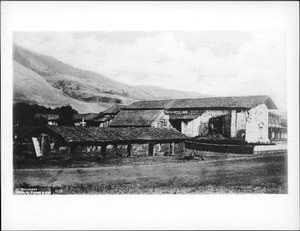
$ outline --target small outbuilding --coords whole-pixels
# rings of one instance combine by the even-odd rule
[[[35,119],[42,119],[46,120],[48,125],[52,126],[56,126],[58,125],[59,115],[57,114],[48,114],[39,113],[35,114]]]
[[[101,112],[100,111],[99,117],[95,120],[98,121],[100,125],[98,126],[103,127],[107,127],[114,118],[121,110],[124,106],[116,104],[109,108]]]
[[[109,126],[110,127],[145,127],[164,128],[172,128],[172,127],[169,121],[169,116],[165,114],[163,110],[121,110],[112,121]]]

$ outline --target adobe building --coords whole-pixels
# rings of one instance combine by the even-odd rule
[[[58,125],[59,115],[57,114],[52,114],[40,113],[36,113],[35,115],[35,119],[40,119],[42,118],[46,120],[48,125],[52,126],[56,126]]]
[[[220,97],[206,98],[181,99],[167,100],[143,101],[136,102],[122,109],[125,111],[130,111],[131,119],[135,116],[133,112],[135,110],[140,115],[148,112],[152,110],[160,110],[164,111],[165,115],[169,117],[169,122],[171,126],[189,137],[202,136],[206,136],[210,133],[218,133],[228,138],[238,138],[243,139],[248,142],[270,142],[269,137],[269,109],[277,109],[276,105],[269,96],[263,95],[257,96]],[[126,120],[130,120],[128,117]]]
[[[110,123],[114,118],[121,110],[124,106],[116,104],[109,108],[99,113],[99,117],[95,120],[101,124],[98,126],[103,127],[108,127]]]
[[[269,117],[268,121],[269,127],[269,137],[270,141],[275,141],[273,142],[280,141],[286,141],[287,139],[287,119],[285,115],[282,115],[273,111],[269,111]]]
[[[164,110],[121,110],[115,117],[109,125],[109,127],[144,127],[165,128],[172,128],[172,126],[169,121],[169,115],[165,114]]]

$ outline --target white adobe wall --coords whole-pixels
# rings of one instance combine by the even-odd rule
[[[235,110],[231,110],[231,122],[230,133],[230,137],[236,137],[237,131],[237,111]]]
[[[191,121],[185,122],[182,121],[181,124],[182,133],[188,136],[193,137],[198,135],[199,133],[200,120],[200,116],[195,119]]]
[[[235,110],[207,110],[200,116],[194,120],[186,123],[182,121],[182,133],[188,136],[192,137],[200,135],[201,136],[206,136],[208,133],[208,127],[209,119],[213,117],[223,115],[227,115],[231,114],[231,137],[236,137],[239,132],[245,132],[245,140],[249,142],[269,142],[268,135],[268,109],[265,104],[261,104],[247,111],[238,112]]]
[[[237,115],[237,126],[236,128],[237,132],[240,130],[246,129],[246,121],[247,111],[240,111],[242,112],[238,112]]]
[[[187,123],[183,122],[182,123],[182,133],[188,136],[192,137],[200,135],[201,136],[206,136],[208,133],[208,127],[209,119],[213,117],[222,115],[226,115],[230,114],[230,110],[206,110],[202,115],[191,121]]]
[[[162,113],[158,116],[154,122],[152,122],[151,126],[157,128],[173,128],[169,121],[169,115],[166,115],[162,110]]]
[[[239,111],[241,112],[236,112],[236,123],[235,132],[235,136],[231,136],[234,137],[239,137],[237,138],[245,137],[246,123],[247,111]]]
[[[246,113],[246,129],[245,140],[248,142],[270,142],[268,138],[268,109],[266,105],[265,104],[261,104],[251,109]]]

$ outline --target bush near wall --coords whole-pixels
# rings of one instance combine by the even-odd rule
[[[250,145],[232,145],[226,144],[206,143],[201,143],[197,142],[187,141],[186,144],[186,148],[191,149],[199,150],[204,151],[220,152],[229,153],[249,154],[253,154],[254,150],[254,146]]]
[[[247,142],[247,141],[234,138],[217,139],[215,138],[200,137],[196,137],[191,140],[194,142],[202,143],[215,144],[220,144],[237,145],[249,145],[253,146],[262,145],[275,145],[275,143],[257,142],[258,143]]]

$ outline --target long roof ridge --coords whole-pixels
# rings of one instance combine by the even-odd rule
[[[208,97],[186,98],[171,99],[167,99],[159,100],[161,99],[153,100],[143,100],[132,103],[132,104],[140,102],[150,102],[154,101],[152,102],[161,101],[168,101],[185,100],[190,100],[207,99],[224,98],[235,98],[246,97],[244,98],[249,97],[271,97],[268,95],[244,95],[240,96],[222,96]]]
[[[188,108],[251,108],[267,101],[267,105],[269,109],[277,109],[276,105],[268,95],[252,95],[250,96],[236,96],[216,97],[194,98],[179,99],[159,100],[154,100],[148,101],[150,100],[139,101],[131,104],[124,108],[125,110],[136,109],[172,109],[181,108],[179,109]]]

